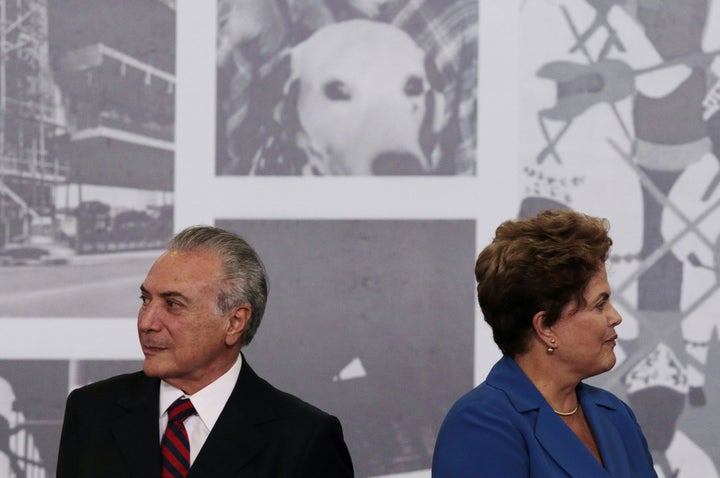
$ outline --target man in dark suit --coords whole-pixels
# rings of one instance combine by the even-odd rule
[[[155,478],[159,476],[220,477],[353,477],[352,464],[338,419],[289,394],[279,391],[254,373],[240,351],[241,347],[250,343],[263,315],[267,294],[265,269],[254,250],[238,236],[218,228],[199,226],[186,229],[173,238],[167,251],[154,263],[141,287],[141,305],[138,317],[138,334],[145,358],[143,372],[118,376],[77,389],[68,396],[58,459],[57,478],[110,477]],[[170,455],[163,435],[177,424],[170,409],[180,398],[189,398],[192,410],[179,424],[182,431],[169,440],[185,453],[185,466]]]

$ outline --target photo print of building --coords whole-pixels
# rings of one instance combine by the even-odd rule
[[[0,260],[8,264],[37,263],[65,263],[78,254],[151,248],[163,244],[172,230],[174,88],[174,3],[155,1],[110,2],[22,0],[2,2],[0,29],[4,47],[1,60],[0,195]]]

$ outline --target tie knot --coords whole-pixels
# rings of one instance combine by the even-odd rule
[[[178,398],[168,409],[168,421],[170,422],[183,421],[190,416],[195,414],[196,412],[190,400],[186,398]]]

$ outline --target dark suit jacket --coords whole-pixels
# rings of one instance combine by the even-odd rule
[[[351,459],[337,419],[289,394],[279,391],[255,374],[244,359],[237,383],[225,407],[191,468],[188,478],[257,477],[303,477],[312,478],[353,476]],[[160,473],[159,428],[159,380],[138,372],[115,377],[74,390],[67,401],[58,459],[57,478],[158,478]]]
[[[462,397],[450,410],[440,430],[435,449],[432,473],[433,478],[458,478],[477,477],[500,478],[559,478],[563,477],[586,478],[657,478],[645,438],[631,409],[622,401],[607,391],[582,383],[576,389],[583,410],[596,438],[604,466],[599,463],[583,443],[551,408],[537,389],[511,358],[503,357],[492,369],[485,382]]]

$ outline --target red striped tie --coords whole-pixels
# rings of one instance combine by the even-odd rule
[[[162,464],[161,473],[161,478],[185,478],[188,473],[190,466],[190,459],[188,435],[183,423],[185,419],[196,413],[195,409],[189,399],[183,398],[178,398],[168,409],[168,423],[161,442],[161,460]]]

